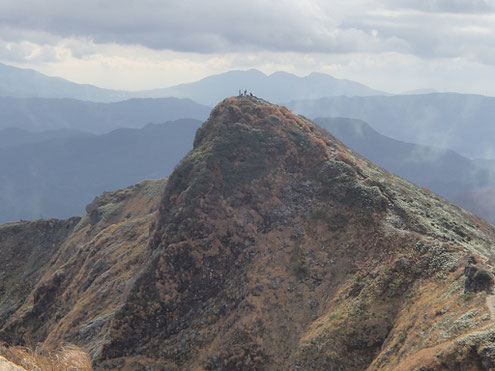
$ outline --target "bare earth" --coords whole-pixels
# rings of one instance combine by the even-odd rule
[[[494,320],[495,320],[495,295],[488,295],[486,299],[486,303],[490,312],[491,319]]]
[[[6,359],[4,357],[0,356],[0,370],[3,371],[25,371],[25,368],[19,366],[12,363]]]

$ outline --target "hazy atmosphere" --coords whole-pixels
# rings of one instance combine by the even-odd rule
[[[314,72],[329,73],[335,77],[356,80],[378,90],[397,93],[424,88],[495,96],[495,87],[487,81],[495,72],[495,50],[494,46],[495,0],[351,0],[345,1],[295,0],[270,1],[252,0],[173,1],[165,0],[89,0],[82,2],[70,2],[63,0],[1,0],[0,5],[0,62],[26,68],[32,68],[46,74],[107,88],[131,90],[158,88],[196,80],[212,74],[230,70],[256,68],[267,74],[277,71],[286,71],[301,76]]]

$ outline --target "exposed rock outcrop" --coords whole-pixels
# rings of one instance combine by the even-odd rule
[[[471,256],[466,264],[464,268],[464,275],[466,276],[464,293],[484,291],[489,294],[492,293],[492,289],[494,282],[493,276],[494,275],[483,269],[479,269],[476,265],[476,259]]]

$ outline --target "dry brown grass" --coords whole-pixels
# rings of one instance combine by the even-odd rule
[[[486,232],[487,230],[487,228],[484,223],[482,219],[476,215],[468,215],[469,219],[477,225],[482,231]]]
[[[70,344],[66,344],[57,350],[49,352],[37,347],[33,349],[31,348],[19,346],[10,346],[0,345],[0,355],[4,357],[8,360],[30,371],[88,371],[92,369],[90,356],[80,348]]]

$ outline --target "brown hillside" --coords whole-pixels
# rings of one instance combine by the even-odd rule
[[[59,230],[65,231],[67,223],[73,221],[71,234],[62,241],[38,248],[38,236],[34,232],[28,241],[30,230],[39,229],[49,222],[27,222],[4,226],[3,234],[15,228],[20,231],[25,230],[25,236],[18,232],[19,248],[10,241],[0,235],[0,250],[16,248],[17,256],[11,255],[12,264],[25,264],[15,272],[24,272],[39,266],[43,267],[37,277],[38,282],[31,291],[15,290],[17,301],[13,304],[22,303],[7,320],[0,321],[0,338],[8,344],[27,344],[31,346],[43,341],[47,349],[56,349],[66,342],[74,343],[84,348],[94,358],[98,358],[103,344],[108,338],[108,326],[117,309],[122,306],[138,273],[148,259],[150,228],[165,181],[144,181],[124,190],[105,193],[87,206],[88,214],[82,218],[71,219],[67,222],[59,222]],[[34,253],[27,248],[36,251],[43,249],[51,254],[44,265],[41,253],[36,256],[37,261],[29,257]]]
[[[171,175],[159,199],[164,182],[146,182],[125,190],[105,194],[88,206],[88,215],[81,219],[67,238],[56,247],[39,283],[17,298],[16,311],[0,323],[3,340],[21,344],[26,338],[54,345],[68,340],[91,353],[96,369],[207,370],[386,370],[488,369],[495,366],[495,328],[485,301],[492,282],[494,227],[442,199],[379,168],[346,148],[343,144],[307,120],[254,97],[227,98],[213,110],[209,119],[197,133],[193,149]]]

